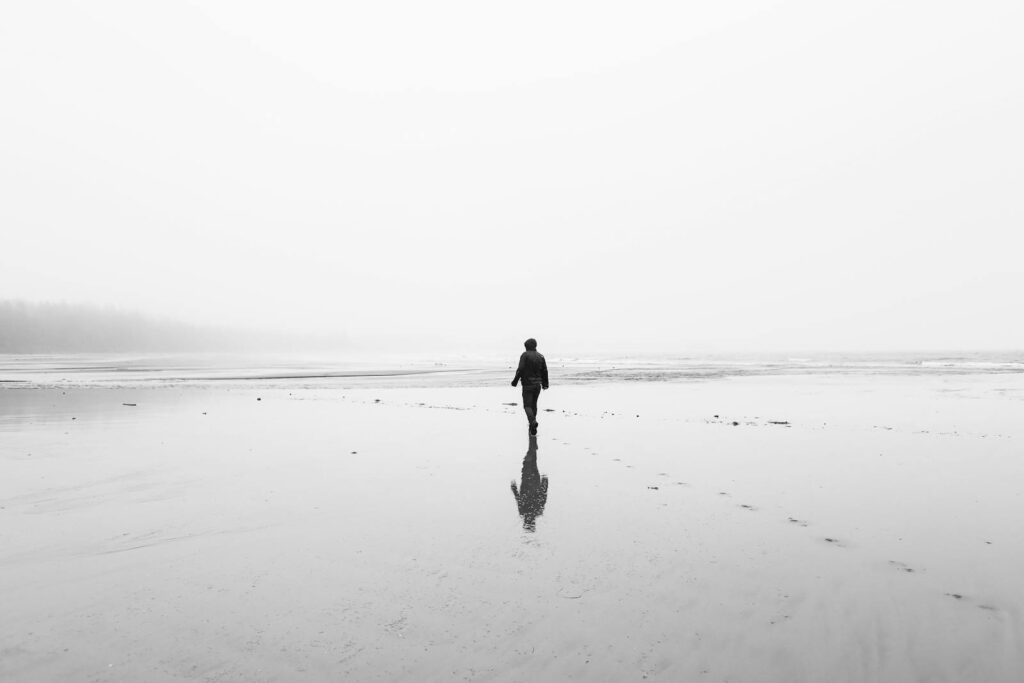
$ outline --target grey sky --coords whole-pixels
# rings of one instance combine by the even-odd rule
[[[736,349],[1024,348],[1021,188],[1024,184],[1024,2],[815,2],[595,3],[15,2],[0,11],[0,297],[112,304],[193,321],[347,332],[355,339],[499,346],[532,334],[547,348]]]

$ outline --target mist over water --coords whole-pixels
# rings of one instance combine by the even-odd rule
[[[1021,403],[1024,399],[1024,201],[1024,4],[789,0],[554,2],[250,0],[4,2],[0,18],[0,681],[49,681],[710,681],[1018,683],[1024,679],[1024,517]]]
[[[105,353],[214,352],[234,353],[273,352],[279,353],[342,350],[351,345],[344,334],[296,333],[288,331],[191,324],[175,320],[161,319],[115,308],[65,303],[32,303],[21,301],[0,301],[0,354]]]
[[[449,2],[379,6],[314,2],[286,11],[263,3],[16,3],[0,23],[0,180],[0,293],[4,298],[116,308],[191,326],[249,330],[307,338],[344,336],[364,350],[496,352],[533,335],[547,348],[587,353],[1024,348],[1024,318],[1012,314],[1023,286],[1021,204],[1024,96],[1016,66],[1024,60],[1022,4],[996,1],[973,10],[954,4],[865,2],[844,6],[743,1],[736,3],[652,3],[640,8],[572,2],[553,7],[528,3],[519,14]],[[154,347],[154,334],[125,330],[102,341],[105,348]],[[206,333],[164,328],[156,336],[175,348]],[[79,328],[69,338],[95,349],[98,335]]]

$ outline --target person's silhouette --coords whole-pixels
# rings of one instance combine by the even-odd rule
[[[523,461],[521,483],[518,489],[514,480],[511,484],[511,489],[518,505],[518,510],[523,522],[523,526],[526,531],[534,532],[536,528],[536,518],[543,514],[547,499],[548,487],[548,477],[540,475],[537,464],[537,437],[532,434],[529,438],[529,447]]]
[[[514,388],[522,380],[523,407],[528,419],[530,434],[536,435],[538,428],[537,414],[538,410],[538,399],[541,391],[549,388],[548,372],[544,356],[537,351],[537,341],[531,337],[524,344],[526,351],[521,354],[517,370],[511,384]]]

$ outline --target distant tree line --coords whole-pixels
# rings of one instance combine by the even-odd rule
[[[266,350],[297,350],[322,349],[344,346],[345,338],[320,336],[316,338],[198,326],[176,321],[156,319],[134,312],[105,307],[64,303],[40,303],[8,300],[0,302],[0,353],[163,352]]]

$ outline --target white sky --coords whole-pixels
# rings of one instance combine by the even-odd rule
[[[702,350],[1024,348],[1024,208],[1024,6],[1023,2],[479,2],[129,2],[9,2],[0,7],[0,297],[110,304],[193,321],[321,331],[346,330],[356,340],[494,349],[536,335],[543,349]]]

